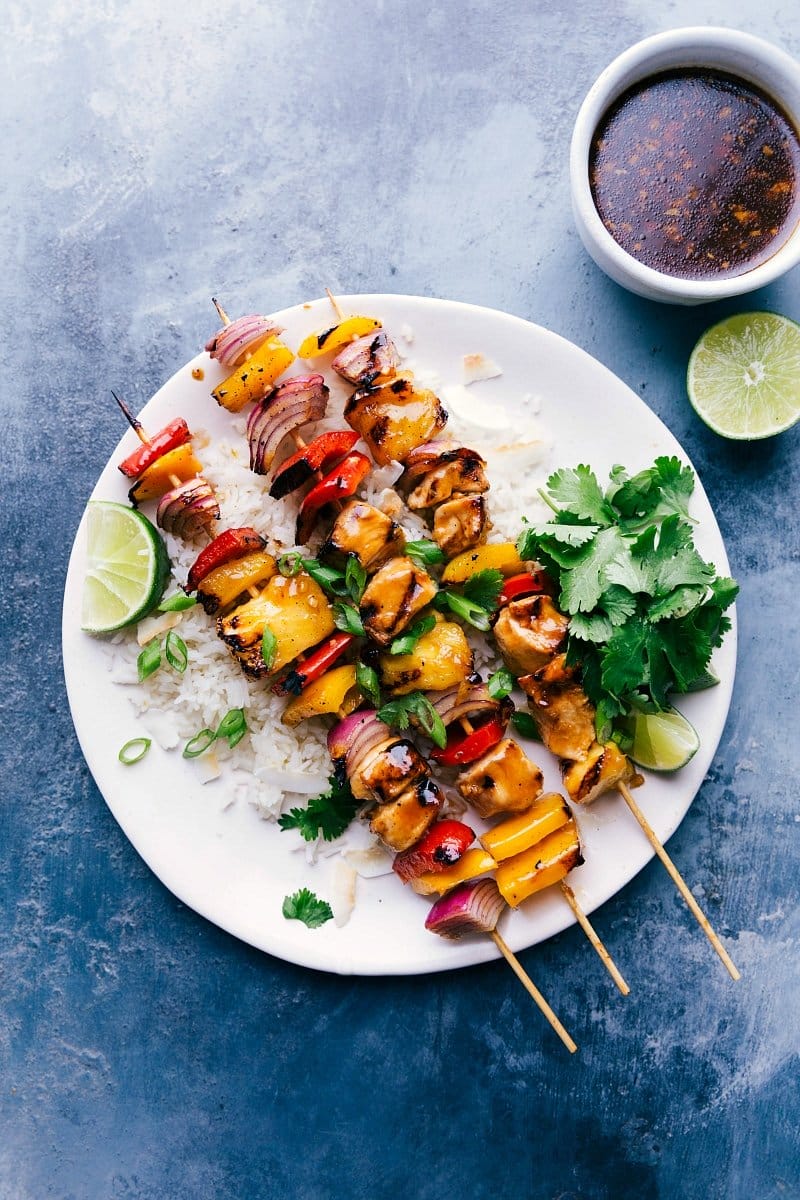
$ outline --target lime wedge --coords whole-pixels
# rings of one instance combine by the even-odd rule
[[[640,766],[655,771],[674,771],[684,766],[694,755],[699,747],[699,738],[693,726],[676,709],[669,709],[662,712],[650,713],[633,712],[626,725],[633,738],[633,746],[629,753],[632,760]]]
[[[82,597],[81,625],[84,631],[94,634],[109,633],[138,621],[160,601],[169,573],[169,561],[161,535],[147,518],[137,511],[122,504],[106,501],[89,502],[87,513],[87,566]]]
[[[788,318],[769,312],[755,312],[734,315],[713,326],[701,336],[690,357],[687,374],[687,386],[690,401],[698,415],[716,433],[731,439],[750,440],[765,438],[787,429],[800,418],[800,326]]]

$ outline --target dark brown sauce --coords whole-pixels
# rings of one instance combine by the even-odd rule
[[[796,129],[776,103],[754,86],[738,78],[712,70],[687,68],[649,77],[623,94],[603,117],[595,133],[590,154],[590,178],[594,202],[602,221],[617,242],[637,260],[663,273],[682,278],[711,279],[745,273],[770,258],[788,238],[800,219],[800,140]]]

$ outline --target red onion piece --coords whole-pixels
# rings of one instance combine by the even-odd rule
[[[279,334],[283,329],[264,316],[252,314],[237,319],[225,326],[209,339],[205,348],[212,358],[217,360],[225,367],[232,369],[242,364],[268,337]]]
[[[392,736],[387,726],[377,718],[376,709],[362,709],[343,720],[330,731],[327,741],[328,750],[334,760],[344,759],[347,776],[350,780],[358,768],[368,754],[383,742],[392,740]]]
[[[506,905],[494,879],[482,878],[458,885],[434,903],[425,921],[425,928],[444,937],[454,940],[471,933],[484,934],[493,932]]]
[[[307,423],[319,420],[325,415],[329,390],[320,374],[292,378],[280,385],[252,409],[247,422],[247,436],[250,449],[250,467],[257,474],[263,475],[269,471],[281,442],[287,434]]]
[[[466,690],[463,685],[456,685],[443,692],[430,692],[426,695],[446,726],[462,717],[487,712],[494,712],[500,710],[500,703],[491,697],[486,683],[471,684]]]
[[[345,757],[348,749],[352,743],[357,729],[364,718],[376,716],[376,709],[366,710],[362,709],[344,718],[329,731],[327,738],[327,748],[331,758],[335,760]]]
[[[220,519],[220,511],[214,490],[206,480],[199,476],[186,481],[165,494],[158,504],[156,516],[157,524],[167,532],[182,538],[191,538],[204,531],[208,530],[214,521]]]
[[[341,376],[353,384],[369,384],[379,376],[394,374],[400,362],[395,346],[384,330],[381,329],[347,344],[332,361],[331,366]]]

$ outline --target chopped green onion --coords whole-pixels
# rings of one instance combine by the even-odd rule
[[[423,702],[419,703],[415,711],[416,719],[424,731],[438,747],[443,749],[447,742],[446,728],[439,714],[427,698],[423,697]]]
[[[277,563],[279,572],[286,577],[291,577],[296,575],[302,570],[303,564],[302,555],[297,552],[289,552],[281,555],[278,559]]]
[[[406,632],[393,639],[389,647],[389,654],[394,655],[401,655],[411,653],[421,638],[436,626],[436,617],[430,614],[421,618],[410,626]]]
[[[352,605],[342,602],[337,602],[333,608],[335,625],[338,629],[356,636],[365,636],[365,630],[358,610]]]
[[[164,599],[158,606],[158,611],[164,612],[177,611],[184,611],[196,605],[197,601],[195,597],[188,595],[184,591],[179,591]]]
[[[139,682],[141,683],[156,671],[161,666],[161,651],[159,643],[155,638],[147,643],[138,656],[137,661],[137,669]]]
[[[216,739],[216,733],[212,730],[208,728],[204,728],[195,735],[188,741],[183,750],[183,757],[191,759],[202,755],[213,743]]]
[[[502,667],[491,675],[488,681],[488,690],[491,697],[496,700],[501,700],[508,696],[513,689],[515,683],[515,679],[512,673],[506,667]]]
[[[541,741],[538,729],[534,720],[530,714],[521,710],[517,710],[512,715],[511,722],[517,732],[522,736],[535,741]]]
[[[129,741],[123,745],[118,754],[118,760],[125,765],[133,765],[142,759],[147,753],[151,746],[151,739],[146,737],[137,737]]]
[[[188,651],[185,642],[174,630],[170,630],[167,634],[165,642],[165,654],[167,661],[172,668],[182,674],[184,673],[188,664]]]
[[[420,566],[425,567],[442,563],[445,559],[445,555],[436,542],[426,539],[415,541],[407,542],[404,553]]]
[[[269,627],[265,625],[262,636],[261,643],[261,649],[262,659],[267,669],[270,670],[275,660],[278,645],[276,636]]]
[[[223,738],[227,740],[229,748],[234,748],[243,737],[248,730],[244,710],[240,708],[233,708],[222,719],[216,731],[216,738]]]
[[[464,596],[449,592],[439,593],[444,596],[447,606],[458,616],[475,628],[486,633],[490,628],[489,612],[482,606]]]
[[[303,569],[325,590],[338,597],[343,597],[349,595],[345,573],[334,568],[320,563],[314,558],[302,559]]]
[[[345,573],[345,584],[349,595],[355,604],[359,603],[366,586],[367,574],[365,569],[356,556],[350,555],[347,561]]]
[[[379,679],[377,670],[360,661],[356,663],[356,684],[362,693],[376,708],[380,706],[381,701]]]

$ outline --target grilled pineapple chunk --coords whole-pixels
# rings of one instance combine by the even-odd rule
[[[395,695],[403,695],[415,690],[430,691],[441,691],[463,683],[472,670],[472,653],[462,628],[454,622],[446,621],[440,614],[436,614],[436,626],[420,638],[410,653],[397,655],[382,653],[379,658],[381,684]]]
[[[314,646],[335,630],[332,608],[319,585],[308,575],[302,573],[289,579],[279,574],[272,577],[259,595],[237,608],[228,615],[217,619],[218,635],[225,641],[247,675],[258,678],[277,672],[300,654]],[[275,652],[269,664],[265,663],[262,652],[262,638],[267,627],[275,637]]]

